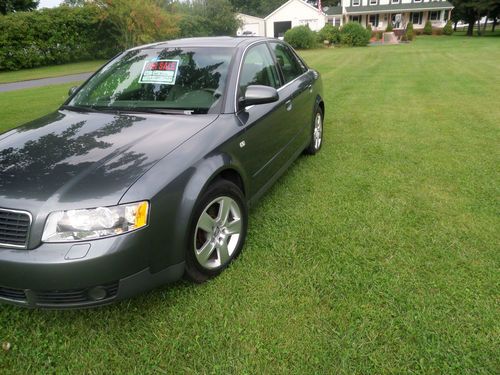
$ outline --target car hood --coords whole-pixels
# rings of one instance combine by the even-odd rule
[[[0,207],[38,212],[44,204],[49,210],[85,207],[93,207],[117,204],[124,193],[142,175],[158,161],[216,119],[218,115],[185,115],[139,114],[78,113],[71,111],[61,110],[40,119],[0,135]]]

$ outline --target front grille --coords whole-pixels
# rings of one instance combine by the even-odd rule
[[[90,302],[94,301],[89,295],[89,289],[74,289],[76,290],[54,291],[34,291],[36,298],[36,302],[41,305],[61,305]],[[118,282],[101,287],[106,291],[106,295],[103,300],[111,299],[117,295],[118,289]]]
[[[27,246],[28,237],[31,224],[31,216],[29,213],[25,212],[4,209],[0,209],[0,246],[3,246],[19,248],[26,248]]]
[[[26,295],[24,291],[24,290],[15,289],[7,288],[0,287],[0,298],[3,298],[11,300],[22,301],[26,301]]]

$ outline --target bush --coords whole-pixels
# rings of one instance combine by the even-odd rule
[[[326,24],[318,33],[318,40],[321,44],[322,43],[326,40],[330,42],[328,43],[334,44],[338,44],[340,41],[340,32],[339,28],[330,24]]]
[[[446,24],[443,29],[443,34],[446,35],[452,35],[453,33],[452,21],[450,19]]]
[[[59,64],[90,59],[107,58],[111,57],[118,52],[113,26],[105,20],[101,20],[101,11],[96,6],[72,7],[63,6],[57,8],[28,12],[16,12],[0,17],[0,70],[16,70],[52,64]]]
[[[284,36],[284,40],[288,43],[294,48],[301,49],[309,49],[315,47],[316,43],[316,34],[307,26],[296,26],[286,32]]]
[[[414,38],[414,32],[413,23],[411,22],[409,22],[406,29],[404,36],[405,36],[407,41],[412,41]]]
[[[349,46],[364,46],[368,45],[371,36],[371,32],[363,27],[362,25],[356,22],[349,22],[342,26],[340,30],[340,41],[342,45]]]
[[[427,21],[425,24],[423,31],[424,34],[427,35],[432,35],[432,25],[430,21]]]
[[[393,26],[391,22],[388,22],[387,26],[385,31],[388,32],[392,32],[393,30]]]

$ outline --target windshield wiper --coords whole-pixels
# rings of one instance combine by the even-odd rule
[[[90,112],[94,113],[105,112],[118,113],[119,115],[119,110],[107,107],[84,106],[83,106],[64,105],[60,107],[63,109],[72,111],[83,112]]]

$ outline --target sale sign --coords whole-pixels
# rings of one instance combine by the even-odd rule
[[[165,84],[168,85],[174,85],[177,76],[179,64],[179,60],[154,60],[152,61],[146,61],[143,68],[139,82],[140,83]]]

